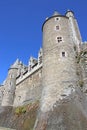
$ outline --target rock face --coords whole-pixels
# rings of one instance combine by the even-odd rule
[[[8,129],[4,129],[7,130],[13,129],[18,130],[33,130],[33,129],[35,122],[37,113],[38,105],[39,107],[39,102],[34,102],[36,103],[32,103],[25,106],[15,108],[11,107],[1,107],[0,110],[0,126],[4,128],[10,128]]]
[[[80,90],[77,90],[69,96],[64,98],[61,100],[55,103],[52,110],[47,112],[43,112],[41,110],[39,114],[38,115],[38,116],[34,129],[37,130],[87,130],[87,102],[85,97]]]

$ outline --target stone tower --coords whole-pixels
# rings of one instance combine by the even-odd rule
[[[79,50],[80,48],[80,39],[81,41],[80,35],[77,28],[78,28],[76,23],[74,23],[75,21],[73,13],[70,11],[68,11],[65,16],[58,14],[60,13],[55,12],[53,16],[47,19],[44,23],[42,28],[43,34],[43,60],[42,85],[44,89],[43,92],[42,97],[41,110],[46,112],[47,111],[51,110],[56,101],[60,99],[62,95],[66,95],[71,93],[69,89],[68,91],[68,88],[77,86],[77,82],[78,78],[76,74],[76,60],[75,58],[76,54],[76,50]],[[66,91],[67,88],[67,93]],[[75,34],[75,38],[74,36]]]
[[[8,71],[8,75],[6,81],[5,80],[4,90],[2,102],[2,106],[9,106],[13,105],[14,98],[15,94],[16,83],[16,79],[18,70],[18,65],[19,61],[17,59],[16,62],[12,65]]]

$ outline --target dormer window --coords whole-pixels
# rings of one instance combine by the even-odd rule
[[[59,42],[57,43],[62,42],[62,37],[57,37],[57,42]]]

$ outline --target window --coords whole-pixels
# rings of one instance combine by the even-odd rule
[[[57,24],[56,29],[57,30],[59,30],[59,26]]]
[[[58,18],[57,16],[55,19],[56,21],[60,19]]]
[[[62,52],[62,57],[65,57],[65,52]]]
[[[62,37],[57,37],[57,42],[59,42],[57,43],[62,42]]]

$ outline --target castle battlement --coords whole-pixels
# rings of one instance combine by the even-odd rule
[[[41,64],[37,64],[32,70],[28,71],[27,70],[27,74],[26,72],[21,78],[21,76],[16,79],[16,85],[20,84],[21,82],[32,75],[34,74],[32,73],[34,73],[40,69],[42,68],[42,62]]]

